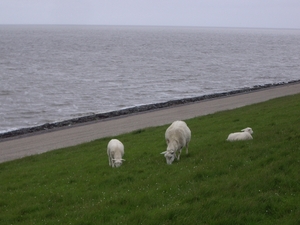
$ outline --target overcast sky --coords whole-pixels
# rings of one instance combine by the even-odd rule
[[[82,24],[105,25],[132,25],[187,26],[216,27],[246,27],[269,28],[293,28],[300,29],[300,0],[0,0],[0,24]]]

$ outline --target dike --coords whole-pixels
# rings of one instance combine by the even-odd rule
[[[24,128],[3,133],[0,133],[0,140],[24,135],[32,134],[43,131],[50,131],[56,128],[70,127],[76,125],[95,121],[95,122],[107,119],[111,119],[117,117],[143,112],[151,110],[155,110],[184,104],[191,103],[223,97],[239,94],[243,94],[263,89],[292,84],[296,83],[300,83],[300,80],[291,80],[293,81],[277,83],[260,85],[256,85],[252,87],[247,87],[231,91],[205,95],[197,97],[193,97],[175,100],[171,100],[166,102],[143,105],[131,107],[119,110],[96,114],[80,117],[59,122],[49,123],[33,127],[28,128]]]

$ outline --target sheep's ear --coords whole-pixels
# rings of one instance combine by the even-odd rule
[[[165,151],[163,152],[159,153],[161,154],[165,154],[167,152]]]
[[[125,159],[121,159],[121,161],[127,161]]]

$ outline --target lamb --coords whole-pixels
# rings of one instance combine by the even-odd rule
[[[184,121],[174,121],[167,129],[165,133],[165,138],[167,145],[167,150],[161,153],[165,156],[167,164],[171,165],[175,158],[180,159],[181,150],[185,147],[186,149],[186,154],[188,154],[188,145],[191,139],[191,131],[187,125]],[[176,156],[177,151],[178,152],[178,156]]]
[[[251,133],[252,135],[253,131],[252,128],[248,127],[247,128],[240,130],[243,132],[238,132],[229,134],[228,139],[227,137],[227,141],[234,141],[247,140],[251,140],[253,139]]]
[[[115,139],[111,139],[108,144],[107,149],[108,158],[109,162],[109,166],[115,167],[119,167],[121,166],[123,161],[126,161],[123,159],[122,158],[124,154],[124,145],[119,140]]]

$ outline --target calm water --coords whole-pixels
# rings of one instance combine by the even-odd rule
[[[110,111],[138,105],[163,102],[174,99],[198,96],[237,89],[262,84],[285,82],[300,79],[300,30],[236,29],[209,28],[155,27],[80,26],[2,26],[0,28],[0,133],[24,127],[30,127],[46,123],[59,121],[91,114]]]

